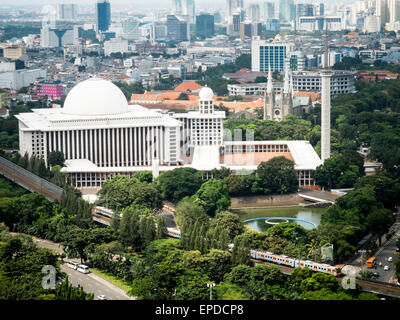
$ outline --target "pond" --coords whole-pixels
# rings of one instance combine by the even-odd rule
[[[259,218],[269,218],[273,217],[292,218],[300,219],[306,221],[295,221],[296,223],[309,230],[320,224],[321,216],[327,209],[310,208],[296,207],[291,207],[289,208],[267,208],[249,209],[245,209],[235,210],[235,212],[239,213],[240,218],[242,221]],[[245,223],[254,230],[260,232],[264,232],[276,222],[286,222],[282,220],[269,220],[270,223],[266,223],[264,219],[260,220],[252,221]],[[289,222],[294,222],[290,220]]]

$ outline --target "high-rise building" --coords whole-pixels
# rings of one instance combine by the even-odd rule
[[[188,41],[190,38],[190,27],[189,18],[188,16],[172,15],[168,15],[167,18],[167,37],[170,39],[177,41]]]
[[[250,23],[241,23],[240,26],[240,37],[241,39],[245,39],[246,37],[251,38],[252,34],[252,24]]]
[[[389,18],[388,5],[387,0],[376,0],[376,13],[375,11],[376,16],[380,18],[380,21],[381,25],[384,25],[389,22]]]
[[[318,16],[324,16],[325,14],[325,7],[324,3],[317,3],[315,6],[315,15]]]
[[[182,0],[173,0],[173,12],[176,14],[182,14],[183,12]]]
[[[201,39],[210,38],[214,37],[215,33],[214,28],[214,15],[209,14],[205,13],[201,13],[200,15],[197,15],[196,20],[196,36]]]
[[[396,22],[396,21],[400,20],[400,0],[387,0],[389,17],[389,22],[392,23]]]
[[[239,9],[243,9],[244,7],[244,0],[226,0],[226,11],[227,21],[230,16],[231,16]]]
[[[279,5],[279,19],[284,21],[286,22],[290,22],[292,19],[291,14],[292,6],[294,6],[294,4],[293,0],[280,0]]]
[[[238,11],[230,16],[228,20],[228,28],[227,32],[229,36],[234,37],[239,37],[240,35],[240,25],[242,21],[241,11],[238,8]]]
[[[107,0],[98,0],[96,4],[95,10],[96,16],[96,32],[101,32],[108,31],[111,23],[111,11],[110,2]]]
[[[269,72],[269,70],[283,72],[285,69],[285,64],[287,60],[289,53],[294,50],[294,44],[291,43],[278,41],[274,42],[269,42],[265,40],[261,40],[259,37],[252,40],[252,72]]]
[[[247,14],[248,20],[253,23],[259,22],[261,20],[260,13],[260,8],[259,4],[250,4],[248,8]]]
[[[311,4],[297,4],[295,5],[296,9],[296,15],[297,17],[304,16],[314,16],[314,6]]]
[[[57,19],[60,20],[73,20],[77,18],[77,5],[75,4],[57,4]]]
[[[275,18],[275,3],[273,2],[264,2],[263,7],[263,16],[264,20],[268,19],[272,19]]]
[[[70,45],[75,44],[76,40],[76,36],[77,28],[71,29],[53,29],[48,26],[46,26],[41,29],[41,47],[62,47],[66,45]]]
[[[193,0],[183,0],[183,15],[188,15],[190,18],[190,23],[193,24],[196,22],[195,3],[195,1]]]

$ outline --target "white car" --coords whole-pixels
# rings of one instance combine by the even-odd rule
[[[70,262],[68,262],[67,265],[69,268],[76,270],[77,268],[77,264]]]
[[[392,257],[388,257],[388,261],[391,262],[393,260]]]
[[[107,300],[107,297],[104,295],[99,295],[98,298],[100,300]]]
[[[384,270],[386,271],[390,270],[389,266],[385,265],[387,266],[384,266]]]

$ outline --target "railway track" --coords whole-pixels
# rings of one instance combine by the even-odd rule
[[[32,192],[36,192],[41,194],[51,201],[60,200],[61,196],[60,194],[47,189],[46,187],[39,183],[33,181],[25,176],[17,170],[12,169],[7,166],[0,163],[0,174],[4,175],[8,179],[16,183],[22,187]]]
[[[392,297],[396,298],[400,298],[400,286],[394,284],[372,281],[368,281],[364,280],[356,279],[356,282],[364,291]],[[261,263],[266,265],[279,267],[283,273],[287,275],[291,275],[294,269],[294,268],[289,267],[255,259],[251,259],[251,262],[257,264]],[[338,275],[337,280],[341,284],[344,277]]]

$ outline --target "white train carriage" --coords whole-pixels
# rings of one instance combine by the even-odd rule
[[[110,218],[112,218],[112,217],[114,213],[111,209],[108,209],[103,207],[97,206],[94,210],[95,214],[96,214]]]

